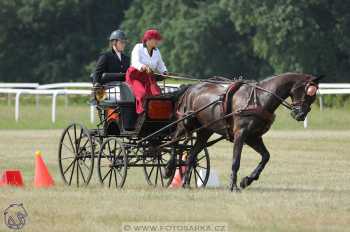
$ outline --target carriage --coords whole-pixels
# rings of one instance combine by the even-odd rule
[[[168,89],[163,85],[162,95],[158,96],[146,97],[144,104],[145,112],[142,117],[138,117],[135,111],[135,100],[129,87],[125,82],[125,74],[111,73],[105,73],[102,77],[102,83],[93,87],[92,92],[92,101],[98,113],[99,122],[95,129],[87,129],[84,125],[77,123],[70,124],[63,132],[59,144],[58,160],[60,173],[66,185],[88,186],[96,166],[100,183],[111,188],[122,188],[126,180],[128,169],[132,167],[139,167],[143,170],[146,181],[149,185],[167,187],[171,184],[176,172],[180,177],[186,169],[186,157],[196,140],[196,133],[194,132],[186,137],[173,142],[173,135],[179,120],[176,119],[176,99],[172,93],[177,88]],[[197,187],[204,187],[208,181],[210,170],[210,162],[208,149],[204,148],[202,152],[197,155],[195,164],[190,173],[190,186]],[[173,154],[176,158],[176,169],[172,170],[170,175],[165,175],[165,169]]]

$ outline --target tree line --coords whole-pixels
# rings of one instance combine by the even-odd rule
[[[164,38],[160,49],[170,72],[189,74],[201,78],[217,75],[229,77],[243,77],[251,79],[261,79],[267,76],[288,71],[293,71],[327,75],[326,82],[347,82],[350,71],[350,1],[331,0],[158,0],[113,0],[109,1],[77,0],[1,0],[0,8],[0,81],[40,82],[44,83],[66,81],[89,81],[89,75],[100,52],[108,48],[107,37],[111,31],[121,27],[129,37],[128,53],[135,43],[139,42],[144,31],[149,28],[159,29]]]

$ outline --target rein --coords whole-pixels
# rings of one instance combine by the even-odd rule
[[[191,81],[206,82],[220,84],[230,84],[234,81],[224,77],[215,77],[211,79],[202,79],[204,80],[199,79],[191,78],[178,75],[171,75],[167,74],[153,73],[156,75],[163,77],[172,78],[170,79],[185,80]],[[261,87],[255,84],[251,84],[247,82],[243,82],[243,84],[245,84],[257,89],[261,90],[270,94],[279,100],[283,106],[289,110],[292,110],[294,104],[291,104],[281,97],[275,93],[274,93],[271,91]]]

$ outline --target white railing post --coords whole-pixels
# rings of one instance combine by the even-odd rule
[[[56,119],[56,100],[58,93],[58,91],[55,91],[52,96],[52,110],[51,114],[52,112],[51,117],[52,123],[55,123]]]
[[[12,105],[11,104],[11,93],[8,93],[8,106]]]
[[[321,94],[320,93],[319,99],[320,107],[320,111],[323,111],[323,98]]]
[[[36,110],[40,109],[39,108],[39,94],[36,94],[35,98],[36,106]]]
[[[19,118],[20,108],[18,107],[20,107],[19,103],[20,105],[20,96],[22,92],[23,91],[19,91],[16,93],[15,102],[15,121],[18,122]]]

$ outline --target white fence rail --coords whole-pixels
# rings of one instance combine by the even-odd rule
[[[47,95],[52,96],[51,113],[51,119],[52,123],[56,123],[57,96],[60,95],[66,96],[66,105],[68,104],[68,100],[67,96],[72,95],[76,95],[87,96],[91,95],[91,91],[92,85],[91,83],[79,82],[81,83],[58,83],[52,84],[40,85],[36,83],[0,83],[0,93],[7,94],[9,95],[9,103],[11,94],[15,95],[15,120],[19,122],[20,116],[20,97],[25,94],[28,95],[32,95],[36,96],[36,103],[38,107],[39,101],[39,95]],[[90,105],[90,122],[94,124],[95,118],[95,106]],[[172,91],[170,90],[177,87],[180,85],[166,85],[165,88],[165,92]],[[78,89],[69,89],[71,88],[80,88]]]
[[[51,117],[52,124],[56,122],[57,95],[62,95],[66,96],[66,105],[68,104],[68,100],[67,96],[72,95],[76,95],[87,96],[91,95],[91,90],[92,84],[85,82],[75,82],[73,83],[59,83],[40,85],[37,83],[0,83],[0,93],[8,94],[9,96],[14,93],[15,97],[15,120],[19,122],[20,116],[20,98],[23,94],[32,95],[36,95],[36,102],[38,106],[40,95],[47,95],[52,96]],[[329,95],[350,94],[350,83],[320,83],[318,92],[320,103],[320,110],[323,110],[323,95]],[[95,115],[94,106],[90,104],[90,120],[92,124],[95,119]],[[165,87],[166,92],[173,88],[179,87],[179,84],[172,84]],[[308,121],[307,118],[304,122],[305,129],[308,125]],[[80,88],[78,89],[70,89],[72,88]],[[10,97],[9,100],[10,103]]]

